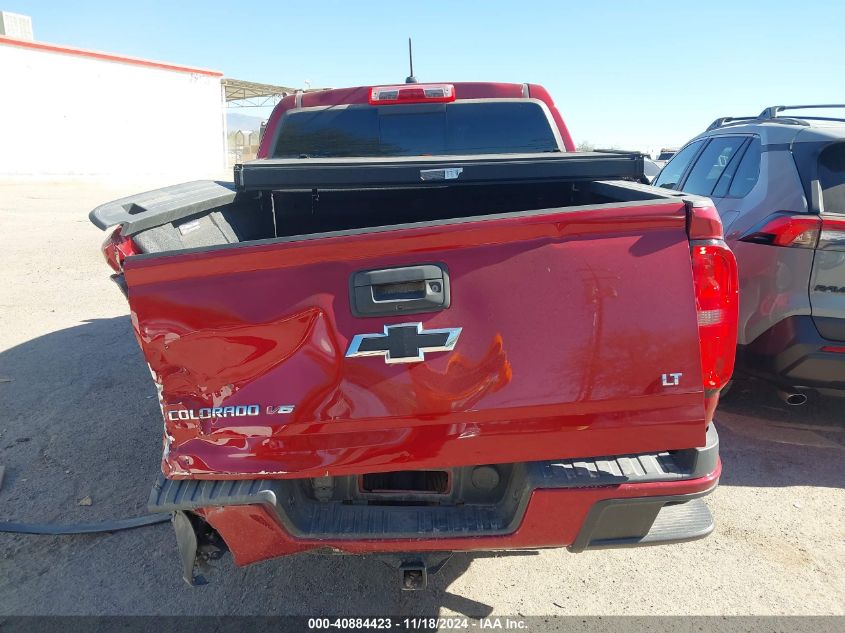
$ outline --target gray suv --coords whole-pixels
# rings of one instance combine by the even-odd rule
[[[729,117],[717,119],[707,130],[684,146],[661,171],[653,185],[712,198],[724,223],[726,238],[738,260],[740,281],[740,317],[738,337],[737,370],[775,383],[787,404],[803,404],[811,392],[845,396],[845,119],[811,115],[816,108],[845,109],[845,105],[819,106],[777,106],[768,108],[756,117]],[[797,110],[811,113],[809,117],[790,114]]]

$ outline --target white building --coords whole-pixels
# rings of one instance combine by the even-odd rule
[[[44,43],[29,39],[0,36],[0,176],[115,176],[131,178],[151,174],[166,174],[191,178],[215,176],[225,172],[226,159],[225,104],[220,72]]]

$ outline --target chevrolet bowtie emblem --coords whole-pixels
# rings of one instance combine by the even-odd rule
[[[463,328],[451,328],[424,330],[421,323],[407,323],[396,325],[385,325],[383,334],[360,334],[353,336],[345,357],[382,356],[387,364],[420,362],[425,360],[424,352],[452,351]]]

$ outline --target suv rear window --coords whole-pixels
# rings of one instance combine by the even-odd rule
[[[536,103],[525,101],[502,102],[465,102],[461,103],[382,106],[359,105],[290,111],[283,116],[272,158],[318,157],[383,157],[470,154],[554,152],[560,149],[545,111]]]
[[[676,189],[680,180],[687,168],[690,162],[694,157],[706,139],[700,139],[689,144],[678,152],[672,158],[661,171],[653,185],[669,189]]]
[[[818,169],[819,181],[822,189],[823,209],[828,212],[845,213],[845,143],[836,143],[823,150],[818,161]]]
[[[761,141],[759,137],[755,137],[744,154],[733,178],[728,195],[732,197],[740,198],[746,196],[755,186],[759,176],[761,160]]]
[[[740,146],[745,142],[745,137],[738,136],[714,137],[701,154],[683,185],[683,190],[688,193],[705,196],[709,196],[713,190],[716,184]]]

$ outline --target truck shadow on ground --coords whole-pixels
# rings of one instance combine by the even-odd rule
[[[104,520],[142,514],[161,456],[161,416],[150,376],[132,334],[128,316],[95,320],[51,333],[0,352],[0,396],[5,414],[0,424],[0,463],[7,471],[0,493],[0,520],[69,522]],[[208,613],[210,603],[221,613],[307,613],[437,615],[442,608],[476,618],[489,615],[493,607],[446,590],[464,574],[475,559],[535,555],[530,553],[455,554],[439,573],[431,577],[427,592],[401,592],[398,572],[371,557],[300,555],[237,569],[228,556],[219,562],[208,586],[190,590],[179,578],[175,541],[167,525],[101,536],[59,537],[0,536],[0,560],[15,561],[0,578],[1,613]],[[839,400],[814,400],[802,409],[788,409],[771,393],[756,388],[750,393],[740,388],[718,410],[724,467],[722,486],[810,486],[845,487],[841,463],[845,438]],[[32,600],[37,595],[50,596],[50,600]],[[78,503],[88,496],[91,505]],[[137,590],[123,591],[128,584]]]

